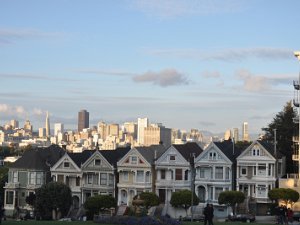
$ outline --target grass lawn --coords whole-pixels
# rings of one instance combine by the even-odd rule
[[[7,225],[58,225],[69,224],[74,225],[72,224],[81,225],[102,225],[98,223],[94,223],[93,221],[85,221],[87,222],[79,221],[74,221],[70,222],[64,221],[39,221],[31,220],[23,221],[9,220],[5,220],[7,221],[2,221],[2,224]],[[237,222],[214,222],[214,225],[246,225],[249,223]],[[184,222],[183,225],[198,225],[203,224],[203,222]],[[259,223],[251,223],[248,225],[270,225],[270,222],[269,224]]]

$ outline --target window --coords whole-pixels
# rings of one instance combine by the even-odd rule
[[[227,167],[225,169],[225,179],[228,179],[226,180],[230,179],[230,169],[231,168]]]
[[[139,183],[144,182],[144,171],[139,171],[138,169],[136,176],[136,182],[138,182]]]
[[[266,175],[266,164],[259,164],[258,167],[258,175]]]
[[[131,164],[137,164],[137,156],[132,156],[131,159]]]
[[[215,200],[218,200],[220,193],[223,192],[223,188],[221,187],[216,187],[215,190]]]
[[[94,162],[95,167],[96,166],[100,166],[101,164],[101,160],[99,159],[95,159]]]
[[[80,186],[80,177],[76,177],[76,186]]]
[[[223,167],[216,167],[215,170],[215,179],[223,179]]]
[[[109,184],[111,187],[114,183],[114,175],[113,174],[109,174]]]
[[[37,174],[36,172],[36,184],[39,185],[43,184],[43,173],[42,172],[38,172]]]
[[[145,182],[147,183],[150,183],[150,177],[151,179],[150,174],[150,172],[148,171],[147,170],[146,175],[145,180],[146,178]]]
[[[123,171],[123,181],[128,181],[129,176],[128,171]]]
[[[93,175],[91,174],[87,174],[87,182],[88,184],[92,184],[93,180]]]
[[[184,176],[184,180],[188,180],[189,171],[187,170],[185,170]]]
[[[15,171],[13,173],[13,183],[17,183],[18,181],[18,173],[19,172]]]
[[[205,178],[205,168],[200,168],[200,178]]]
[[[172,161],[176,160],[176,159],[175,155],[170,155],[170,161]]]
[[[241,167],[241,175],[247,175],[247,168],[245,167]]]
[[[64,181],[64,175],[58,175],[57,178],[57,182],[63,183]]]
[[[100,176],[100,185],[107,185],[107,173],[101,173]]]
[[[7,191],[6,196],[6,204],[13,204],[13,202],[14,192],[12,191]]]
[[[31,185],[35,184],[35,172],[30,172],[29,175],[29,184],[33,184]]]
[[[166,171],[167,170],[164,169],[160,170],[160,178],[164,180],[165,178],[166,180]]]
[[[212,160],[216,160],[217,156],[216,152],[210,152],[209,155],[209,159]]]
[[[64,168],[69,168],[70,166],[69,162],[64,162]]]
[[[176,169],[175,172],[175,180],[182,180],[182,169]]]

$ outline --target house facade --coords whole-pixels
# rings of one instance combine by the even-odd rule
[[[268,196],[268,191],[276,187],[276,179],[282,176],[285,169],[285,158],[280,153],[276,153],[277,157],[275,157],[274,150],[274,146],[269,143],[261,141],[254,141],[251,145],[244,150],[237,158],[236,189],[245,193],[246,198],[245,211],[249,211],[255,214],[260,215],[265,215],[268,209],[268,203],[270,203]],[[276,161],[277,161],[278,169],[276,172],[275,167]]]
[[[50,168],[65,154],[64,150],[57,146],[53,145],[46,148],[41,148],[29,150],[25,152],[23,156],[13,163],[9,169],[8,176],[8,181],[4,187],[4,206],[5,212],[7,216],[12,216],[16,214],[17,209],[24,209],[31,210],[31,206],[26,203],[26,197],[31,193],[35,193],[35,190],[51,180]]]
[[[133,197],[137,195],[142,192],[155,192],[155,186],[156,172],[154,166],[154,161],[165,151],[165,147],[162,145],[154,145],[147,147],[136,147],[131,149],[121,160],[117,162],[117,168],[119,176],[118,189],[118,205],[128,205],[128,206],[132,204]]]

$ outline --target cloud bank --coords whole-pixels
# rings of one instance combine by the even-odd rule
[[[155,85],[158,85],[162,87],[172,86],[179,85],[186,85],[189,83],[185,75],[181,73],[180,73],[174,69],[166,69],[159,72],[154,72],[150,71],[145,73],[141,75],[138,75],[133,77],[133,81],[139,83],[151,83]]]

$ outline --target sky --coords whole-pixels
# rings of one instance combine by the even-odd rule
[[[298,80],[299,64],[293,52],[300,49],[300,31],[299,27],[300,15],[300,1],[247,0],[55,0],[0,0],[0,125],[6,124],[12,119],[19,119],[21,127],[28,118],[36,129],[45,126],[46,111],[49,111],[51,127],[55,123],[64,123],[66,129],[76,129],[78,112],[85,108],[90,114],[90,125],[95,125],[100,121],[111,123],[122,123],[126,121],[137,121],[138,117],[148,117],[151,123],[162,123],[167,127],[188,130],[192,128],[219,133],[236,127],[241,130],[243,122],[247,121],[249,125],[249,132],[257,134],[272,121],[275,115],[283,109],[284,105],[294,97],[293,80]]]

